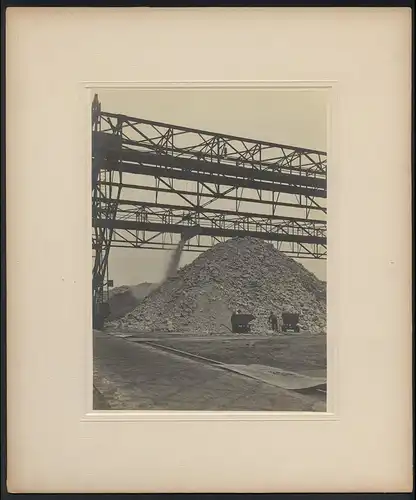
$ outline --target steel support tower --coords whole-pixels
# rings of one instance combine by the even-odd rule
[[[191,226],[199,226],[198,234],[188,241],[184,250],[200,252],[216,243],[231,237],[251,236],[272,242],[277,248],[295,258],[326,259],[326,245],[327,152],[238,137],[101,111],[97,94],[92,104],[92,207],[93,247],[93,306],[105,302],[108,291],[108,260],[111,247],[166,249],[176,246],[183,231]]]

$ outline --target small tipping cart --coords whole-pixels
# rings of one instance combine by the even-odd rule
[[[235,333],[249,333],[250,331],[250,322],[254,320],[255,318],[253,315],[249,314],[243,314],[237,313],[232,316],[231,321],[232,332]]]
[[[285,332],[292,330],[290,331],[298,332],[300,331],[299,320],[299,314],[297,313],[293,313],[283,312],[282,315],[282,331]]]

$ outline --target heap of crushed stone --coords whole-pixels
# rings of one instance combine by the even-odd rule
[[[191,263],[179,270],[176,277],[167,280],[154,290],[130,313],[111,325],[117,328],[146,332],[156,331],[194,332],[200,334],[228,332],[224,325],[230,327],[230,318],[233,311],[239,310],[243,313],[253,314],[256,318],[251,324],[253,332],[265,332],[269,329],[268,318],[271,310],[280,317],[283,311],[300,313],[300,327],[312,333],[326,333],[326,284],[301,265],[265,241],[251,238],[235,238],[216,245],[202,254]]]

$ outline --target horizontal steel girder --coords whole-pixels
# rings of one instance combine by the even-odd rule
[[[133,150],[121,150],[121,154],[115,153],[119,157],[114,159],[121,159],[121,161],[126,162],[165,167],[202,172],[208,172],[235,177],[256,180],[261,180],[307,187],[314,187],[324,191],[326,188],[326,179],[303,176],[296,173],[291,175],[272,171],[273,170],[262,170],[227,164],[225,159],[221,161],[205,161],[196,159],[175,157],[170,155],[137,151]]]
[[[137,163],[133,163],[110,161],[108,160],[103,162],[101,167],[103,170],[116,171],[132,174],[138,174],[150,176],[157,178],[161,177],[208,183],[210,184],[262,190],[267,191],[302,195],[319,198],[326,198],[326,190],[303,187],[272,182],[260,181],[241,177],[227,176],[220,173],[203,173],[192,170],[160,166],[148,165]]]
[[[200,228],[199,234],[203,236],[240,237],[250,237],[272,241],[282,241],[326,245],[326,237],[315,236],[315,235],[310,236],[306,234],[299,235],[297,234],[291,234],[256,231],[251,231],[235,229],[231,229],[220,227],[208,227],[204,226]],[[144,231],[160,233],[168,233],[181,234],[190,226],[187,224],[167,224],[147,221],[119,220],[93,219],[92,223],[94,227],[109,228],[117,230]]]
[[[174,214],[177,213],[190,212],[202,215],[206,214],[219,216],[237,216],[238,218],[255,221],[255,220],[270,221],[284,221],[301,223],[314,224],[326,229],[326,221],[319,219],[306,218],[249,212],[238,210],[227,210],[216,208],[201,207],[200,205],[176,205],[157,202],[151,202],[122,199],[118,201],[119,210],[126,211],[122,207],[130,206],[135,208],[135,213],[139,214],[143,211],[150,209],[160,210],[163,214],[170,213]],[[105,213],[108,203],[114,203],[117,201],[107,198],[96,198],[94,202],[103,204],[101,210]]]
[[[147,191],[155,193],[162,193],[175,194],[182,197],[193,196],[191,197],[199,196],[200,199],[207,199],[212,201],[219,200],[224,200],[238,202],[252,203],[277,207],[288,207],[304,209],[326,213],[327,211],[326,207],[305,203],[301,203],[294,199],[292,202],[267,199],[262,198],[256,190],[257,197],[249,197],[238,195],[206,190],[202,191],[178,189],[179,188],[173,186],[168,188],[160,185],[153,186],[147,185],[135,184],[123,182],[121,185],[123,189],[133,189],[139,191]],[[103,181],[99,181],[101,186],[119,187],[119,183]],[[238,188],[237,186],[233,188],[234,193]]]

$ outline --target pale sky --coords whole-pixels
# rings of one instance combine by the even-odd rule
[[[98,92],[103,111],[124,114],[136,117],[254,139],[326,151],[328,94],[325,90],[189,90],[154,90],[128,89],[106,90],[100,89]],[[138,284],[145,281],[156,282],[162,279],[171,251],[122,248],[111,248],[109,262],[110,279],[114,280],[114,286]],[[298,260],[321,279],[326,279],[326,260]],[[126,191],[123,196],[127,199],[137,199],[139,193],[142,200],[151,201],[155,195],[149,192]],[[266,213],[271,208],[252,203],[247,203],[240,209],[253,212]],[[181,260],[181,266],[190,262],[199,254],[191,252],[183,252]],[[165,195],[164,203],[184,204],[179,198]],[[226,200],[213,203],[212,208],[231,208]],[[276,214],[289,215],[298,215],[285,208],[279,208]],[[140,176],[140,181],[148,185],[153,179]],[[190,182],[180,181],[183,187],[190,187]],[[131,182],[136,176],[131,176],[124,182]],[[312,213],[310,217],[321,217]]]

